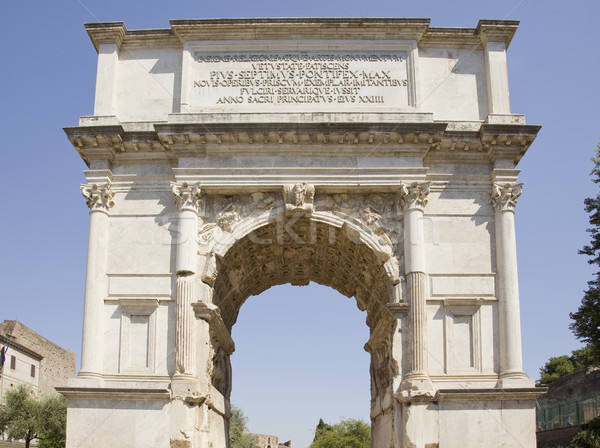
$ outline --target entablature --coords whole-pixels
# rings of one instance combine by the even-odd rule
[[[70,141],[89,166],[92,159],[104,159],[112,163],[118,160],[133,159],[148,161],[200,157],[208,154],[218,156],[220,151],[226,150],[227,157],[237,154],[284,156],[291,154],[318,155],[332,157],[360,156],[366,154],[375,156],[388,155],[400,155],[422,159],[428,156],[460,159],[466,153],[486,153],[492,163],[499,159],[507,159],[516,165],[532,143],[541,127],[536,125],[511,124],[473,123],[463,127],[445,122],[349,122],[284,122],[262,123],[233,122],[197,123],[154,123],[151,130],[125,130],[123,125],[119,124],[68,127],[64,129]]]

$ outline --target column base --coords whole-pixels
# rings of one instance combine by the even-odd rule
[[[500,374],[500,378],[497,387],[500,388],[530,388],[535,387],[535,381],[527,377],[525,373],[521,371],[508,371]]]
[[[77,377],[77,378],[86,379],[92,379],[99,380],[103,379],[103,375],[101,373],[90,371],[84,371],[82,370],[78,372]]]
[[[204,402],[209,397],[206,389],[197,378],[185,376],[178,376],[180,375],[174,377],[170,385],[172,400],[180,400],[187,403],[196,404]]]
[[[403,379],[400,388],[402,392],[407,392],[413,394],[418,391],[420,396],[424,393],[427,395],[429,392],[432,396],[434,390],[432,382],[427,373],[421,371],[409,372]]]

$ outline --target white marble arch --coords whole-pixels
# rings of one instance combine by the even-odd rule
[[[81,368],[78,377],[60,391],[68,398],[68,447],[113,447],[228,448],[230,372],[229,357],[235,348],[230,332],[244,299],[275,284],[319,282],[355,298],[360,309],[366,310],[370,336],[364,348],[371,353],[371,419],[373,448],[399,448],[535,446],[535,399],[540,393],[523,373],[514,213],[522,188],[517,165],[541,127],[525,124],[524,116],[510,112],[506,52],[518,22],[481,20],[475,29],[431,28],[428,19],[335,19],[244,19],[176,20],[165,30],[127,30],[122,23],[88,24],[87,30],[98,53],[95,111],[64,131],[88,167],[82,189],[90,214]],[[315,90],[315,78],[327,81]]]
[[[364,348],[372,354],[371,371],[372,417],[374,426],[394,428],[400,422],[394,422],[388,409],[398,405],[394,399],[394,391],[398,389],[401,372],[402,337],[395,337],[401,325],[399,317],[406,311],[406,304],[402,302],[401,279],[398,273],[399,262],[393,247],[382,244],[382,232],[378,236],[363,222],[344,214],[337,215],[329,211],[315,211],[309,215],[302,214],[285,216],[283,207],[278,206],[257,216],[243,219],[231,228],[231,233],[221,235],[204,247],[204,271],[201,276],[207,298],[193,306],[198,316],[202,316],[208,322],[212,338],[212,349],[200,363],[217,363],[209,368],[214,395],[221,393],[227,410],[231,385],[231,374],[228,360],[233,344],[229,335],[240,308],[250,295],[256,295],[274,285],[286,283],[302,285],[312,281],[334,288],[344,295],[356,298],[358,307],[367,313],[366,321],[370,328],[371,337]],[[208,224],[208,228],[221,229]]]

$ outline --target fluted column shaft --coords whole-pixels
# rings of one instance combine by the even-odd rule
[[[172,183],[171,187],[179,211],[177,223],[176,250],[176,299],[175,358],[176,376],[191,377],[195,375],[195,359],[193,347],[193,339],[194,313],[191,305],[195,301],[196,293],[195,288],[198,259],[197,258],[197,243],[199,211],[202,204],[199,186],[185,183]]]
[[[426,308],[425,281],[426,277],[423,272],[409,272],[407,276],[409,306],[408,323],[410,330],[411,338],[410,342],[411,348],[411,356],[409,360],[409,376],[426,377],[428,367],[426,347],[427,333],[427,319]]]
[[[428,368],[426,294],[426,267],[423,225],[424,208],[427,202],[426,198],[429,192],[429,184],[415,182],[409,185],[403,184],[401,187],[400,200],[404,215],[404,248],[405,270],[407,281],[407,295],[409,303],[408,324],[410,335],[409,371],[403,381],[410,383],[411,388],[419,388],[429,389],[431,385],[427,372]]]
[[[514,208],[522,190],[522,184],[507,184],[503,185],[495,184],[492,193],[492,203],[495,208],[495,230],[498,290],[500,357],[500,378],[525,378],[522,362],[521,333],[516,244],[514,217]]]
[[[81,361],[80,377],[99,376],[102,371],[103,349],[103,304],[107,289],[106,273],[107,269],[107,249],[109,218],[108,211],[114,204],[112,200],[114,195],[108,183],[103,185],[94,184],[90,185],[81,185],[81,189],[90,210],[90,217],[87,260],[85,288]]]

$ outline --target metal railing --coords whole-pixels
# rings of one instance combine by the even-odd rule
[[[600,415],[600,392],[594,392],[588,396],[574,397],[559,403],[548,404],[542,395],[536,402],[536,425],[537,431],[542,431],[552,429],[561,428],[569,426],[580,425]]]

